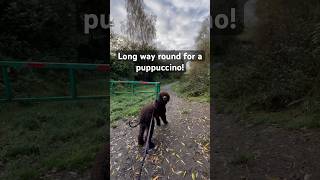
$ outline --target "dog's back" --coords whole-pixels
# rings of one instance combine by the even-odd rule
[[[154,104],[152,103],[150,104],[148,104],[143,107],[140,112],[140,124],[149,125],[150,125],[151,119],[153,115],[154,111]]]

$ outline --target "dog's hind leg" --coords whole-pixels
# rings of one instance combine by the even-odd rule
[[[146,125],[140,124],[140,128],[138,138],[138,144],[142,146],[143,144],[144,146],[144,133],[147,128],[144,126]]]

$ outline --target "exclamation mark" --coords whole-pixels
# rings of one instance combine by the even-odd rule
[[[236,20],[235,13],[235,8],[231,8],[231,26],[230,24],[231,29],[235,29],[236,27],[236,23],[235,25]]]

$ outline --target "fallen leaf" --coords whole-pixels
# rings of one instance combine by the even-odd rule
[[[169,160],[166,158],[165,158],[168,164],[170,164]]]
[[[184,171],[179,171],[175,173],[179,175],[182,174],[183,172]]]
[[[199,161],[195,161],[198,163],[202,165],[203,165],[203,163]]]
[[[191,177],[192,175],[192,180],[195,180],[196,178],[196,177],[195,175],[193,171],[192,173]]]
[[[173,168],[172,167],[171,169],[174,174],[175,172]]]
[[[157,177],[152,178],[152,180],[158,180],[159,178],[159,176],[155,176]]]

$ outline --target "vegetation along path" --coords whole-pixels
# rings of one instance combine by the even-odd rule
[[[189,102],[179,97],[171,90],[171,86],[169,85],[161,89],[170,93],[171,99],[167,106],[167,113],[168,125],[155,126],[154,141],[156,145],[155,149],[151,151],[147,157],[142,173],[141,179],[151,179],[155,180],[160,179],[209,179],[209,134],[210,130],[209,103]],[[144,148],[138,146],[137,142],[138,128],[130,128],[127,124],[128,120],[124,121],[119,120],[111,131],[111,179],[133,179],[138,175]]]
[[[320,147],[320,133],[315,130],[302,129],[296,130],[289,130],[274,125],[256,124],[258,125],[240,123],[234,116],[221,114],[217,114],[214,118],[214,134],[210,134],[214,137],[213,148],[214,146],[213,155],[214,160],[213,167],[213,179],[226,180],[240,180],[238,179],[248,180],[316,180],[320,179],[319,163],[320,155],[319,151]]]

